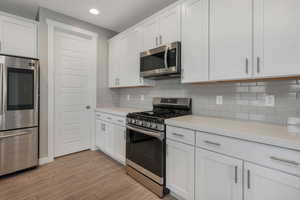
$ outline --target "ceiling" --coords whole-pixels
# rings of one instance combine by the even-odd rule
[[[33,19],[35,18],[39,7],[44,7],[66,15],[74,17],[78,19],[119,32],[120,32],[142,20],[163,8],[178,0],[0,0],[0,10],[10,12],[25,17]],[[100,12],[100,14],[96,16],[89,14],[89,8],[97,8]]]

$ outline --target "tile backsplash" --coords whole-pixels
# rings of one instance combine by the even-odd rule
[[[156,82],[156,86],[151,88],[136,88],[118,89],[118,95],[115,96],[118,106],[125,107],[130,107],[146,109],[152,109],[152,97],[190,97],[193,101],[193,114],[197,115],[218,117],[243,120],[257,121],[276,124],[286,125],[290,118],[300,118],[300,80],[271,81],[261,82],[224,83],[206,84],[181,84],[179,79],[172,79],[168,80],[161,80]],[[266,106],[266,95],[275,95],[275,106]],[[223,96],[223,105],[217,105],[216,103],[216,96]]]

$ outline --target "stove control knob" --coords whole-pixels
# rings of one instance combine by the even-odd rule
[[[157,128],[157,124],[155,123],[151,123],[151,128],[156,129]]]

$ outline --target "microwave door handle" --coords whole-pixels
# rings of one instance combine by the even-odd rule
[[[167,45],[165,52],[164,59],[165,68],[167,69],[168,67],[168,60],[167,60],[169,48]]]

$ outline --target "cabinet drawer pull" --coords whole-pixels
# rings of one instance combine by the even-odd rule
[[[108,120],[112,120],[112,118],[108,117],[107,118]]]
[[[259,75],[260,71],[260,57],[257,57],[257,72]]]
[[[281,162],[293,165],[298,166],[300,165],[299,162],[289,160],[276,157],[272,156],[269,158],[272,160]]]
[[[249,60],[250,59],[246,58],[245,63],[245,70],[246,74],[249,74]]]
[[[247,188],[250,189],[251,189],[251,175],[250,170],[247,170]]]
[[[221,145],[220,143],[212,142],[207,140],[203,142],[210,145],[218,146],[222,146]]]
[[[238,181],[238,166],[235,166],[235,182],[237,185]]]
[[[121,120],[119,120],[117,121],[123,123],[125,121]]]
[[[173,133],[171,134],[174,135],[174,136],[183,138],[185,136],[183,134]]]

